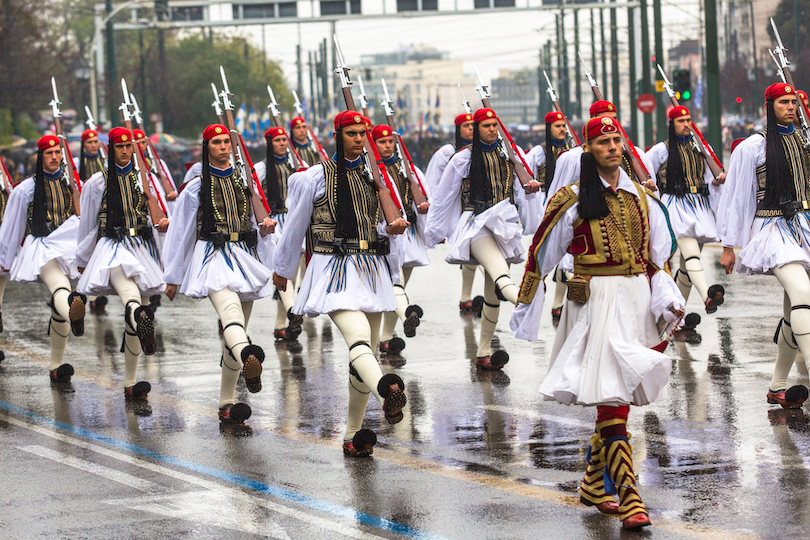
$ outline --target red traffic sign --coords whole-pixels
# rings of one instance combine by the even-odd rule
[[[637,99],[636,104],[637,108],[643,113],[647,114],[653,112],[656,106],[656,100],[653,95],[648,93],[640,94]]]

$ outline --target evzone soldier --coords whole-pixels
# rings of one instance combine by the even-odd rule
[[[409,224],[401,217],[390,223],[383,222],[379,196],[364,167],[363,149],[369,121],[359,113],[351,110],[339,113],[334,120],[336,145],[336,157],[290,177],[289,207],[284,233],[275,251],[273,280],[279,290],[286,288],[298,265],[301,244],[306,235],[312,254],[292,312],[308,316],[328,314],[343,336],[349,348],[349,392],[348,417],[343,446],[345,456],[364,457],[372,453],[377,436],[370,430],[361,428],[370,392],[380,401],[386,420],[390,423],[401,422],[406,399],[403,380],[395,374],[383,375],[376,357],[382,313],[397,309],[391,272],[399,269],[398,261],[386,261],[390,246],[389,235],[401,235]],[[393,249],[388,259],[394,259],[398,253]]]
[[[84,184],[90,177],[98,172],[106,172],[107,167],[105,161],[97,131],[93,129],[86,129],[81,136],[81,150],[78,156],[73,158],[74,163],[78,170],[80,179]],[[99,313],[103,312],[108,302],[107,296],[90,296],[88,299],[91,312]]]
[[[446,261],[452,264],[481,264],[485,271],[484,298],[476,365],[489,370],[501,369],[508,361],[509,356],[503,349],[492,353],[491,342],[497,324],[501,301],[517,302],[518,289],[509,273],[509,265],[523,261],[525,250],[521,244],[522,235],[531,233],[540,215],[539,183],[532,179],[528,194],[518,180],[513,163],[502,153],[498,136],[498,119],[493,109],[483,108],[475,112],[473,142],[453,156],[443,174],[428,215],[426,237],[431,247],[447,237],[450,247]],[[458,208],[464,210],[459,216]]]
[[[797,385],[787,389],[787,378],[798,351],[802,352],[806,365],[810,365],[810,218],[810,159],[803,135],[793,124],[797,111],[797,97],[793,88],[785,83],[774,83],[765,90],[767,128],[749,137],[739,144],[732,154],[717,214],[718,235],[724,248],[719,262],[729,274],[736,268],[738,272],[751,275],[773,274],[784,288],[783,315],[776,332],[777,356],[772,379],[766,397],[768,403],[798,409],[808,396],[807,387]],[[736,245],[742,248],[737,259],[733,250]]]
[[[551,111],[545,115],[546,140],[541,144],[532,148],[526,155],[527,161],[535,172],[535,178],[542,184],[543,206],[549,195],[549,190],[553,181],[557,160],[562,153],[571,149],[567,140],[567,124],[564,115],[557,111]],[[555,294],[552,305],[552,319],[555,324],[559,322],[566,289],[565,283],[569,275],[561,269],[557,268],[554,275],[555,287]]]
[[[135,140],[140,148],[145,160],[152,170],[157,170],[160,168],[168,181],[172,190],[167,194],[166,188],[161,181],[152,181],[153,189],[157,190],[162,200],[165,201],[167,216],[171,217],[171,211],[173,208],[173,203],[176,199],[178,195],[174,188],[174,181],[168,166],[163,159],[158,157],[159,163],[152,163],[152,158],[146,150],[148,144],[148,140],[144,131],[136,128],[133,132]]]
[[[472,114],[464,113],[455,117],[455,134],[454,143],[448,143],[439,148],[430,159],[425,172],[426,188],[429,193],[436,193],[441,178],[447,165],[454,154],[472,143],[474,124]],[[462,289],[459,304],[459,308],[462,313],[480,313],[484,300],[482,295],[472,299],[472,290],[476,269],[476,265],[461,265],[462,279]],[[460,207],[457,211],[460,216]]]
[[[691,114],[687,107],[679,106],[671,109],[668,114],[670,122],[668,139],[653,146],[646,154],[653,166],[650,172],[656,175],[662,201],[667,208],[671,225],[680,253],[680,265],[674,278],[684,298],[688,299],[692,285],[697,290],[707,313],[714,313],[723,302],[725,290],[721,285],[708,286],[700,259],[702,248],[705,243],[718,241],[714,210],[719,200],[720,180],[716,180],[701,154],[693,145],[691,139]],[[684,329],[694,328],[700,321],[699,314],[690,314],[684,322]]]
[[[277,243],[283,233],[287,215],[288,179],[295,171],[288,155],[289,138],[283,127],[271,127],[265,133],[267,148],[266,159],[255,164],[256,173],[270,207],[270,213],[277,224],[274,235]],[[301,284],[298,278],[304,266],[305,247],[303,243],[298,247],[299,259],[299,268],[295,273],[290,285],[283,290],[277,290],[277,313],[274,330],[274,338],[279,342],[296,340],[302,331],[303,316],[294,314],[291,310],[295,301],[297,286]]]
[[[295,117],[289,122],[289,126],[292,143],[294,148],[301,160],[311,166],[320,162],[318,157],[317,150],[313,148],[308,137],[308,126],[305,119],[301,117]]]
[[[0,181],[0,225],[1,227],[3,218],[7,205],[9,196],[12,189],[11,178],[9,177],[9,183],[7,187],[1,178]],[[9,277],[8,273],[0,268],[0,333],[3,333],[2,302]],[[4,351],[0,350],[0,363],[5,357]],[[5,167],[5,163],[0,163],[0,167]]]
[[[121,350],[125,358],[124,393],[126,399],[145,399],[151,387],[146,381],[136,382],[137,365],[141,349],[147,355],[155,355],[154,311],[141,300],[161,293],[165,288],[159,252],[154,237],[154,227],[163,233],[168,225],[168,218],[153,226],[147,208],[147,202],[141,178],[135,171],[133,159],[135,148],[131,131],[121,126],[109,131],[108,171],[106,175],[101,172],[95,174],[84,184],[81,201],[81,216],[78,237],[77,263],[82,274],[77,286],[79,293],[91,295],[118,295],[124,305],[124,338]]]
[[[51,346],[50,377],[51,382],[68,382],[75,371],[71,365],[63,362],[68,336],[71,330],[75,336],[83,335],[86,296],[72,291],[72,285],[79,277],[76,259],[76,249],[80,220],[76,215],[72,194],[67,175],[62,171],[62,153],[58,137],[46,134],[37,141],[38,152],[35,176],[22,181],[10,194],[0,230],[0,267],[9,273],[12,280],[22,282],[42,281],[49,290],[51,314],[48,331]]]
[[[218,417],[222,423],[241,423],[252,415],[250,406],[235,400],[236,386],[241,372],[248,390],[253,393],[261,390],[262,363],[265,357],[263,350],[249,341],[246,330],[254,301],[272,294],[271,272],[273,245],[271,236],[275,223],[269,216],[259,225],[254,220],[249,191],[244,179],[230,165],[231,141],[228,129],[224,125],[212,124],[203,131],[202,155],[203,175],[190,181],[177,199],[174,213],[164,244],[166,294],[172,301],[178,291],[192,298],[209,298],[217,313],[222,326],[223,347],[221,361],[221,385]]]
[[[383,316],[383,322],[379,348],[381,353],[397,354],[405,348],[404,340],[394,337],[393,333],[398,320],[402,320],[405,337],[414,337],[424,311],[417,305],[410,305],[405,289],[412,273],[413,268],[430,264],[427,248],[424,238],[426,215],[430,206],[427,200],[417,207],[412,193],[417,189],[422,189],[418,184],[411,183],[397,163],[396,144],[394,133],[389,126],[384,124],[373,127],[372,136],[390,177],[395,184],[410,225],[397,243],[401,250],[399,259],[401,264],[399,281],[393,283],[398,308],[393,312],[386,312]],[[421,176],[421,171],[415,168],[417,174]]]
[[[622,167],[622,145],[617,121],[606,117],[590,119],[584,129],[585,148],[579,180],[557,192],[548,202],[544,218],[533,239],[521,287],[519,302],[510,322],[516,337],[536,341],[545,293],[542,281],[567,252],[574,255],[575,276],[569,283],[568,299],[552,350],[549,371],[539,390],[548,399],[562,403],[597,407],[596,431],[592,437],[585,476],[579,488],[580,502],[608,514],[618,514],[627,530],[651,525],[645,506],[638,494],[626,424],[630,405],[645,405],[662,396],[671,371],[671,359],[659,351],[667,344],[662,341],[655,322],[661,316],[673,324],[683,315],[684,301],[670,275],[661,270],[675,249],[664,208],[651,191],[632,181]],[[612,494],[619,496],[618,505]]]

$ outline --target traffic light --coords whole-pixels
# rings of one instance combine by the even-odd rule
[[[691,75],[690,70],[683,69],[673,70],[673,90],[680,94],[682,100],[687,102],[691,97]]]

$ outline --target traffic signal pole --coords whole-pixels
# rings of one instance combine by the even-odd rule
[[[707,96],[707,107],[708,127],[705,134],[708,141],[718,155],[722,156],[721,110],[719,72],[718,37],[717,30],[717,5],[716,0],[705,0],[704,5],[706,21],[706,80],[704,86],[704,91]]]

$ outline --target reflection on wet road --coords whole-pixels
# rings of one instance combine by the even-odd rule
[[[512,357],[503,372],[483,372],[474,366],[478,320],[457,312],[460,272],[443,261],[443,249],[432,251],[433,266],[415,270],[408,288],[410,299],[424,308],[423,322],[400,356],[382,358],[383,372],[397,372],[405,381],[408,401],[403,422],[389,426],[373,399],[364,426],[376,431],[380,442],[371,460],[345,460],[340,449],[347,402],[347,348],[327,317],[307,320],[298,342],[273,346],[274,300],[256,303],[248,334],[267,351],[261,394],[249,394],[241,383],[237,395],[254,409],[248,428],[222,428],[216,418],[220,380],[217,324],[211,304],[180,298],[157,311],[158,354],[141,360],[138,377],[153,384],[148,403],[125,403],[122,393],[123,357],[120,352],[123,306],[113,297],[104,316],[88,316],[85,337],[70,337],[66,359],[77,369],[72,384],[51,386],[47,376],[48,357],[46,291],[41,285],[9,284],[3,308],[5,328],[0,343],[7,357],[0,365],[0,445],[3,453],[0,538],[55,537],[270,538],[625,538],[618,521],[581,506],[575,493],[584,470],[585,443],[593,429],[595,410],[543,402],[537,391],[547,369],[554,334],[548,306],[537,343],[516,341],[507,330],[509,310],[504,304],[496,340]],[[710,281],[727,287],[726,304],[713,316],[704,316],[697,334],[669,346],[674,368],[666,399],[631,411],[629,422],[641,491],[655,525],[638,536],[657,538],[803,538],[810,520],[810,418],[804,410],[785,411],[766,405],[765,396],[776,352],[772,337],[781,313],[782,292],[774,277],[725,276],[716,264],[720,250],[708,248],[702,258]],[[795,370],[789,383],[809,381]]]

